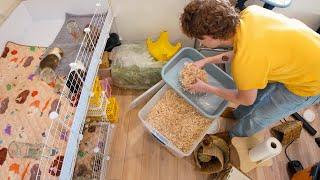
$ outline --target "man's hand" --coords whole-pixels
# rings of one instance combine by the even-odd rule
[[[199,68],[201,69],[208,63],[206,58],[204,58],[204,59],[196,61],[193,63],[195,65]]]
[[[230,101],[236,104],[240,104],[243,105],[248,106],[252,105],[255,101],[257,96],[257,89],[245,90],[226,89],[220,87],[212,86],[204,82],[197,78],[197,82],[193,84],[188,87],[186,87],[190,92],[197,93],[211,93],[216,95],[228,101]]]
[[[210,92],[211,86],[208,84],[199,79],[197,79],[197,82],[187,87],[186,87],[190,92],[197,93],[206,93]]]

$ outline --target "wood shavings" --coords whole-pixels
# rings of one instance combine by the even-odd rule
[[[157,103],[152,109],[148,115],[147,120],[150,124],[169,140],[185,153],[186,153],[190,150],[197,139],[208,129],[212,122],[212,120],[206,118],[201,115],[189,104],[176,94],[173,90],[169,89],[161,99]]]
[[[180,73],[180,81],[183,88],[185,89],[189,86],[197,82],[197,78],[205,82],[209,82],[208,81],[207,73],[203,70],[199,68],[195,65],[191,63],[187,63],[189,64],[186,64]]]

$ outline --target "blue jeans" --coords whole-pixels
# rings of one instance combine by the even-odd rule
[[[320,95],[316,96],[306,97],[302,97],[294,94],[287,89],[283,84],[277,83],[271,83],[273,84],[268,84],[266,88],[258,91],[257,98],[253,105],[247,106],[240,105],[233,113],[235,118],[239,121],[232,129],[229,133],[231,137],[237,136],[244,137],[250,136],[276,122],[304,108],[316,103],[320,101]]]

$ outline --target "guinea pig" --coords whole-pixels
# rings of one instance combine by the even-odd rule
[[[59,63],[63,56],[63,52],[61,48],[54,48],[41,60],[40,65],[40,71],[44,69],[45,68],[52,68],[50,69],[55,70],[57,67]]]
[[[77,94],[81,92],[83,85],[84,80],[85,82],[86,73],[86,69],[83,63],[79,61],[74,62],[76,63],[71,63],[69,66],[71,67],[71,71],[68,77],[66,82],[66,86],[68,87],[70,94],[69,92],[69,97],[73,95],[73,94]]]

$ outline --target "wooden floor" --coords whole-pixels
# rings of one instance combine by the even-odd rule
[[[133,99],[138,96],[141,92],[130,91],[126,90],[121,90],[114,88],[113,92],[120,104],[121,113],[119,122],[116,129],[111,150],[111,158],[109,166],[108,179],[111,180],[205,180],[210,178],[194,170],[194,166],[192,158],[178,159],[172,155],[154,139],[146,131],[140,122],[137,115],[139,108],[126,113],[128,106]],[[304,167],[310,166],[320,161],[320,149],[314,141],[314,139],[303,130],[302,134],[300,139],[292,144],[288,149],[288,153],[290,157],[301,161]],[[248,176],[255,180],[285,180],[289,179],[286,170],[287,160],[283,151],[280,155],[273,159],[273,166],[260,168],[251,171]],[[316,120],[312,125],[320,132],[320,119],[318,115]],[[230,120],[223,120],[221,124],[228,129],[233,124]],[[266,137],[270,136],[268,131],[263,132]],[[317,112],[320,114],[320,107]],[[315,137],[320,136],[319,132]]]

